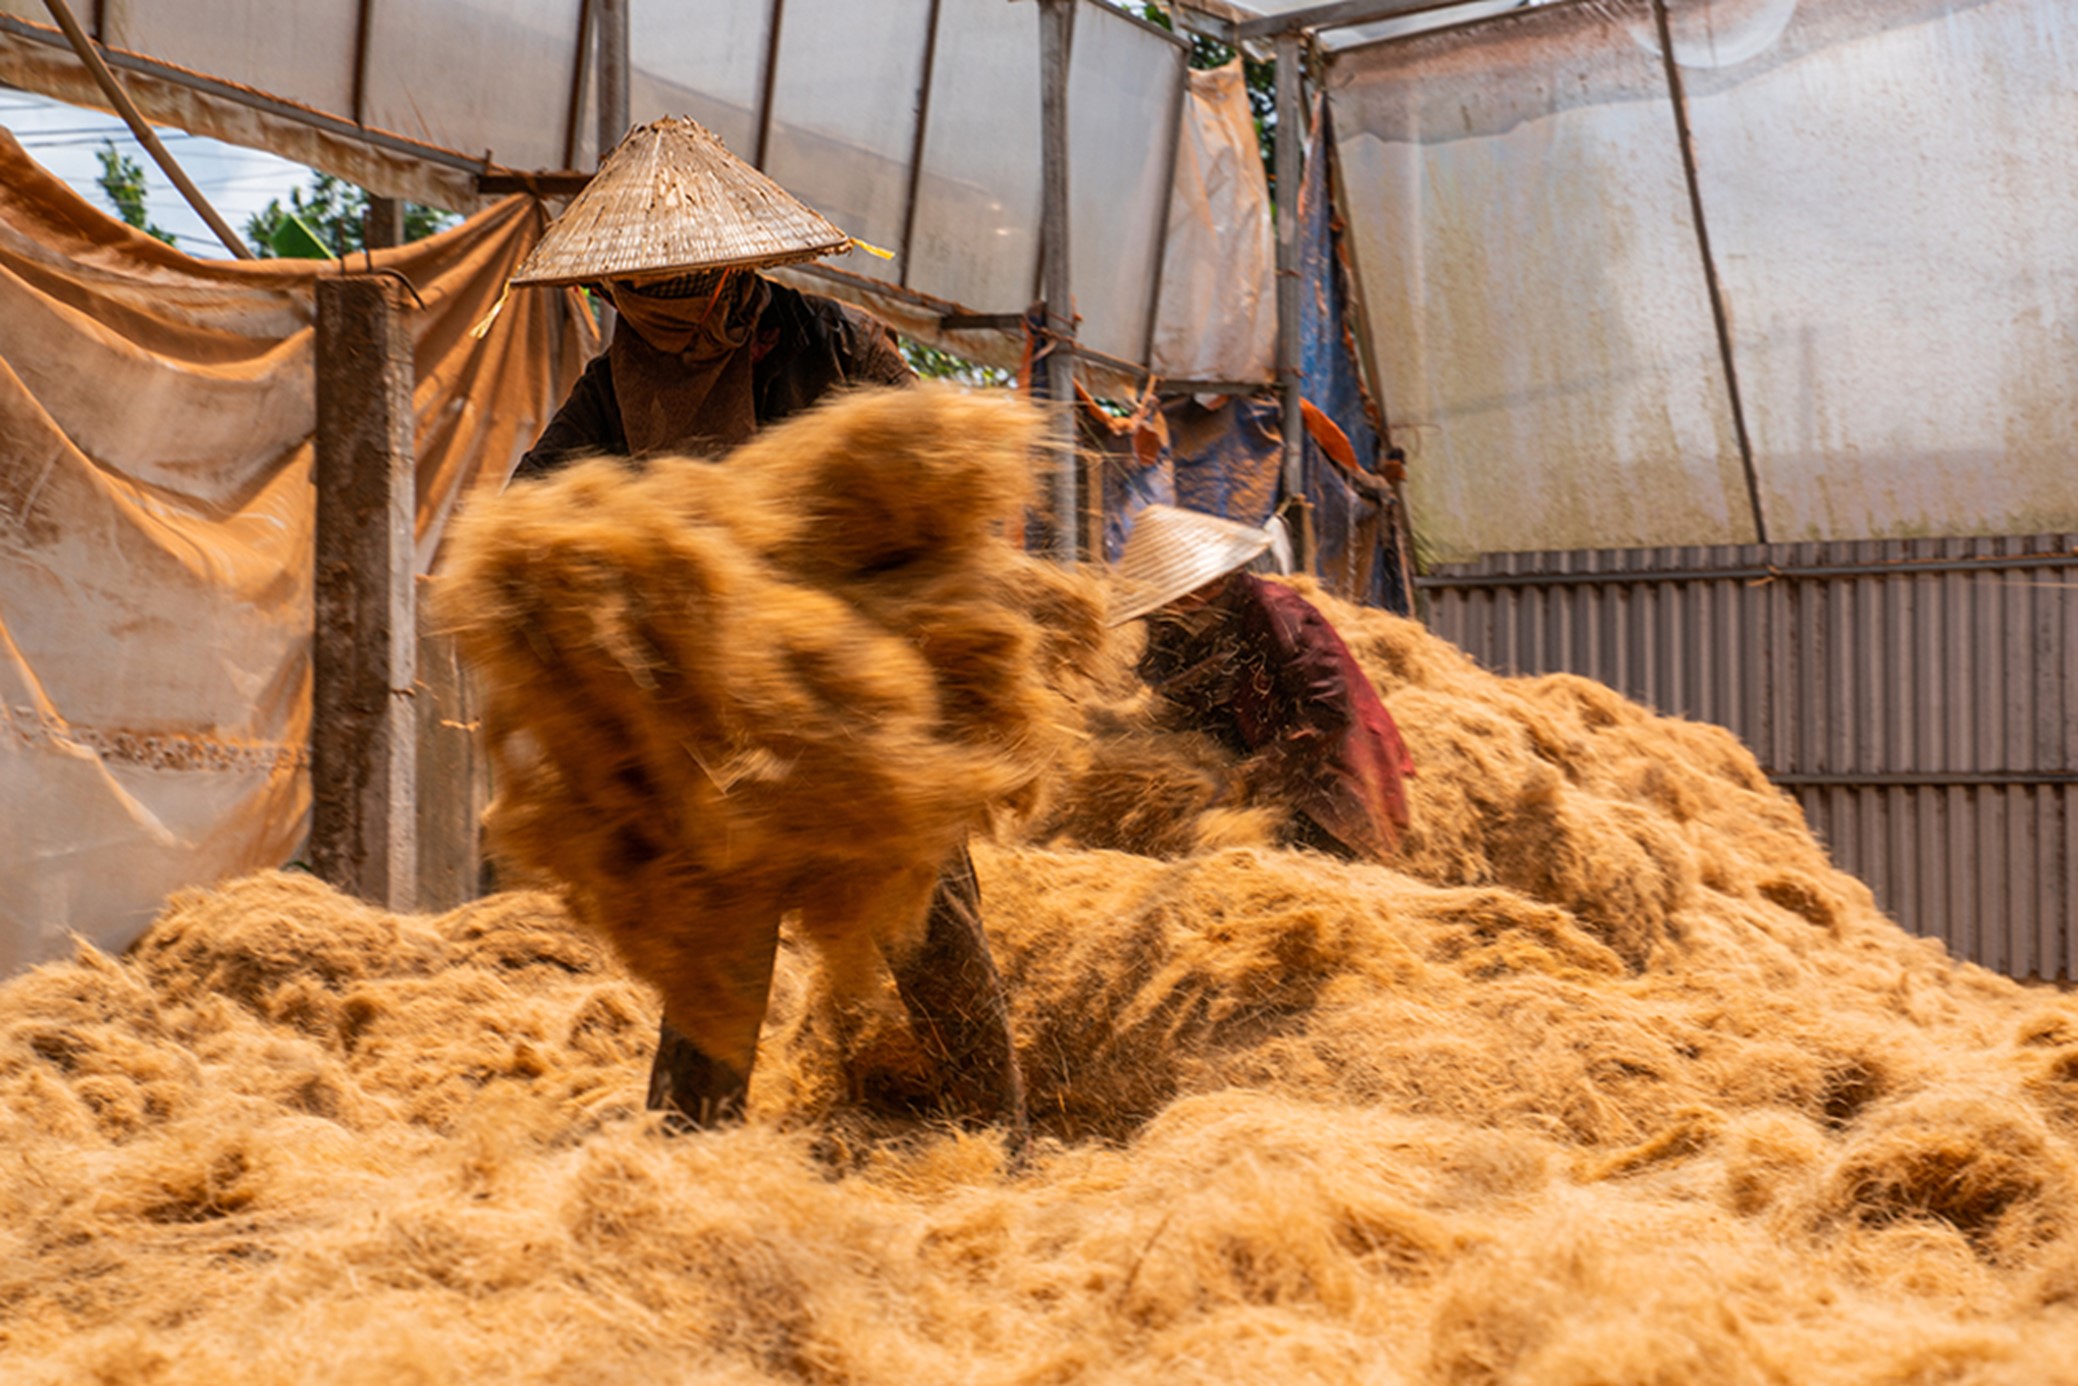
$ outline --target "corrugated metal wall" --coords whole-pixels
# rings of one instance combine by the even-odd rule
[[[1954,953],[2015,977],[2078,978],[2078,899],[2071,875],[2078,853],[2078,535],[1501,554],[1441,569],[1420,581],[1430,626],[1500,673],[1570,671],[1598,679],[1667,713],[1718,722],[1742,736],[1777,783],[1792,791],[1838,864],[1869,882],[1883,906],[1909,930],[1942,938]]]

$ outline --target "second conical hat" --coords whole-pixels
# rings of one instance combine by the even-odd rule
[[[511,280],[514,285],[552,285],[723,268],[769,266],[807,261],[847,249],[851,239],[839,228],[728,151],[719,138],[690,118],[667,118],[633,128],[606,158],[597,174],[547,230]]]
[[[1250,562],[1275,542],[1270,530],[1194,511],[1152,503],[1138,511],[1113,577],[1108,624],[1117,625],[1144,615]]]

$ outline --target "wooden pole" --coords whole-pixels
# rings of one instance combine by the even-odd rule
[[[621,140],[629,128],[631,107],[629,72],[629,0],[595,0],[594,10],[598,26],[596,48],[598,71],[598,151],[601,162]]]
[[[1311,529],[1303,490],[1304,422],[1301,408],[1300,355],[1301,287],[1298,247],[1299,200],[1303,144],[1306,137],[1302,77],[1303,35],[1282,31],[1275,39],[1275,100],[1277,113],[1275,159],[1276,188],[1277,378],[1282,408],[1282,489],[1295,522],[1290,525],[1295,569],[1308,573],[1313,561]]]
[[[364,223],[364,244],[369,250],[391,248],[404,245],[404,202],[400,199],[376,196],[369,196]]]
[[[1068,80],[1075,0],[1041,0],[1042,130],[1042,292],[1046,322],[1055,349],[1045,358],[1049,397],[1048,407],[1057,454],[1052,490],[1055,554],[1062,564],[1073,564],[1082,556],[1080,467],[1075,426],[1076,397],[1075,324],[1072,305]]]
[[[46,6],[89,71],[129,129],[204,222],[236,258],[254,259],[251,251],[220,216],[164,146],[131,97],[113,73],[64,0],[45,0]]]
[[[488,802],[488,786],[479,746],[476,692],[451,635],[428,628],[421,602],[413,703],[417,728],[416,792],[417,870],[417,909],[430,912],[450,910],[482,894],[481,821]],[[419,577],[420,591],[430,579]]]
[[[347,893],[393,910],[417,909],[416,794],[417,729],[412,697],[416,665],[413,523],[415,491],[412,355],[398,285],[387,276],[324,277],[317,280],[315,489],[316,517],[313,665],[311,860],[321,878]]]

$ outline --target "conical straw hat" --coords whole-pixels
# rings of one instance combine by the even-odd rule
[[[516,285],[558,285],[605,279],[683,273],[706,269],[778,265],[806,261],[850,248],[850,238],[839,228],[728,151],[719,138],[690,118],[668,118],[632,128],[604,161],[597,174],[549,227],[510,282]]]
[[[1272,545],[1272,534],[1261,528],[1206,514],[1157,504],[1139,510],[1115,571],[1108,621],[1112,626],[1135,619],[1249,563]]]

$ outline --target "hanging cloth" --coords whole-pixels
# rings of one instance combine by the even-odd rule
[[[753,346],[756,327],[769,299],[768,285],[754,273],[728,274],[707,298],[659,297],[612,285],[609,291],[621,318],[609,347],[615,392],[631,456],[669,453],[716,456],[749,440],[756,431]]]

